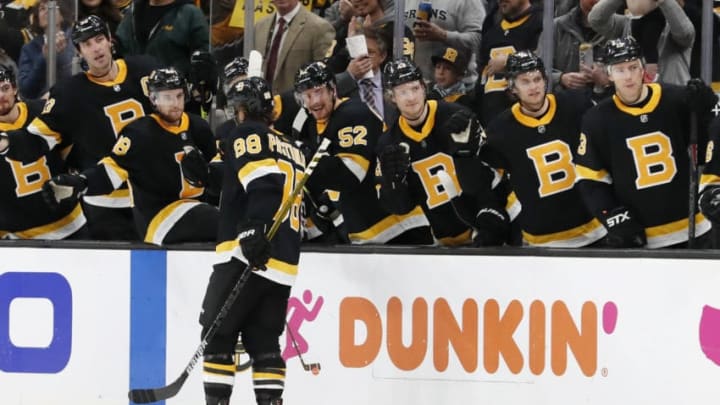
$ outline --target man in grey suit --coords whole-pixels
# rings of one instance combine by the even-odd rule
[[[279,94],[293,88],[295,74],[302,65],[309,62],[322,59],[330,50],[335,34],[333,27],[325,20],[309,11],[300,4],[298,0],[272,0],[273,5],[277,8],[276,12],[258,21],[255,26],[254,49],[258,50],[263,56],[263,68],[266,80],[271,83],[274,94]]]
[[[388,43],[379,30],[371,27],[365,27],[364,32],[368,50],[368,55],[356,57],[350,61],[346,70],[336,75],[337,91],[339,97],[359,97],[386,123],[393,122],[397,117],[397,110],[394,104],[384,98],[382,83],[382,68],[387,58],[388,52]],[[368,71],[373,71],[373,78],[363,79]]]

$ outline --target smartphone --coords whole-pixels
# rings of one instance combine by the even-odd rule
[[[584,42],[579,44],[579,62],[580,66],[584,65],[589,68],[592,68],[594,62],[593,51],[593,45],[590,43]]]
[[[432,14],[432,3],[428,2],[419,2],[416,14],[416,21],[430,21]]]

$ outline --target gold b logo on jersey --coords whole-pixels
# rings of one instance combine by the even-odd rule
[[[448,47],[445,52],[443,56],[443,59],[445,59],[449,61],[454,63],[455,62],[458,55],[458,51],[454,48]]]

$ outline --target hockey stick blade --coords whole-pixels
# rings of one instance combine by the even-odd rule
[[[212,323],[206,332],[200,344],[181,375],[171,384],[163,387],[147,389],[131,389],[128,393],[129,399],[135,403],[149,403],[166,400],[177,395],[196,364],[203,356],[206,347],[217,331],[252,273],[253,269],[248,266],[244,270],[221,307]],[[324,138],[304,171],[304,175],[297,183],[287,199],[279,209],[272,225],[266,236],[268,240],[272,239],[291,208],[293,202],[299,194],[320,160],[326,153],[330,143],[329,138]]]
[[[164,387],[152,389],[134,389],[129,391],[128,396],[131,402],[139,404],[163,401],[173,397],[178,394],[189,374],[189,373],[186,369],[180,376],[179,378],[169,385]]]

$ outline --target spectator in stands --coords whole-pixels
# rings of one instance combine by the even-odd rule
[[[274,94],[279,94],[292,89],[296,72],[302,65],[312,61],[319,60],[326,56],[331,47],[335,32],[332,26],[327,21],[305,9],[297,0],[271,0],[278,11],[258,21],[255,26],[254,49],[258,50],[263,56],[263,66],[266,80],[271,83]]]
[[[469,108],[472,106],[471,96],[467,94],[469,89],[466,84],[461,80],[464,76],[468,65],[467,56],[469,55],[460,52],[456,49],[451,47],[445,47],[438,50],[431,58],[434,66],[434,82],[428,93],[428,99],[440,99],[450,102],[457,102]]]
[[[385,100],[382,85],[382,67],[387,59],[389,50],[386,40],[375,28],[368,28],[363,30],[368,50],[368,55],[355,58],[351,60],[345,71],[336,75],[337,93],[340,98],[358,96],[378,115],[386,122],[393,122],[397,117],[397,110],[389,100]],[[373,72],[371,78],[363,78],[369,71]]]
[[[424,77],[428,78],[433,77],[433,65],[430,57],[440,48],[450,46],[467,55],[470,61],[469,69],[464,80],[468,83],[474,83],[477,78],[477,73],[474,56],[469,56],[480,46],[481,32],[486,13],[482,3],[476,0],[433,0],[432,5],[432,14],[427,21],[417,18],[418,5],[424,0],[408,0],[405,4],[405,15],[407,24],[412,26],[416,40],[414,63],[422,70]]]
[[[646,81],[657,81],[674,84],[683,85],[690,79],[689,71],[691,50],[695,35],[695,31],[691,22],[676,0],[628,0],[627,4],[630,15],[643,18],[635,19],[614,14],[624,4],[624,0],[600,0],[588,15],[588,22],[594,30],[609,39],[619,30],[618,25],[623,27],[625,32],[631,32],[636,37],[648,60],[646,72]]]
[[[701,73],[701,61],[700,63],[702,42],[701,36],[702,30],[702,17],[701,13],[702,7],[702,0],[677,0],[693,24],[696,34],[696,38],[693,44],[691,56],[690,71],[691,77],[700,77]],[[713,23],[712,38],[712,82],[720,81],[720,7],[717,12],[712,14],[712,19]]]
[[[190,0],[138,0],[131,5],[117,29],[118,51],[122,57],[139,54],[152,55],[165,65],[175,67],[182,75],[187,76],[190,69],[190,58],[193,52],[197,50],[205,51],[209,48],[208,27],[207,20],[200,9]]]
[[[350,57],[346,44],[346,38],[357,35],[362,35],[364,28],[371,27],[377,30],[379,35],[382,35],[387,45],[388,52],[392,52],[394,39],[393,24],[394,26],[394,13],[385,13],[380,0],[350,0],[353,7],[353,21],[345,24],[336,30],[336,44],[333,50],[333,53],[327,64],[335,74],[345,71],[350,61]],[[404,28],[403,47],[403,56],[410,59],[414,58],[415,39],[412,30],[406,24]]]
[[[92,14],[101,17],[108,25],[111,35],[114,36],[119,25],[123,17],[119,9],[115,4],[113,0],[80,0],[78,4],[78,14],[77,19],[80,20]]]
[[[555,90],[568,89],[586,89],[591,88],[601,94],[610,83],[605,70],[601,65],[594,62],[598,58],[593,54],[601,52],[601,48],[606,40],[605,37],[594,31],[589,25],[586,17],[598,0],[580,0],[579,5],[573,8],[569,12],[554,19],[554,48],[552,80]],[[612,37],[621,36],[623,27],[619,26]],[[537,52],[542,54],[541,49]]]
[[[48,91],[47,74],[48,45],[46,41],[48,25],[48,0],[41,0],[32,9],[32,21],[31,28],[35,36],[32,41],[22,46],[19,62],[19,83],[21,96],[25,99],[35,99],[39,98]],[[56,49],[56,77],[58,81],[72,76],[72,62],[74,51],[72,46],[68,46],[69,30],[69,23],[72,19],[71,12],[64,3],[58,2],[56,21],[55,45]]]
[[[475,90],[476,106],[476,112],[484,126],[491,119],[510,106],[513,102],[506,93],[507,81],[504,76],[505,65],[508,55],[518,50],[537,50],[538,41],[543,28],[542,15],[542,9],[535,6],[528,0],[502,0],[490,13],[483,25],[478,62],[482,77],[476,84]]]

